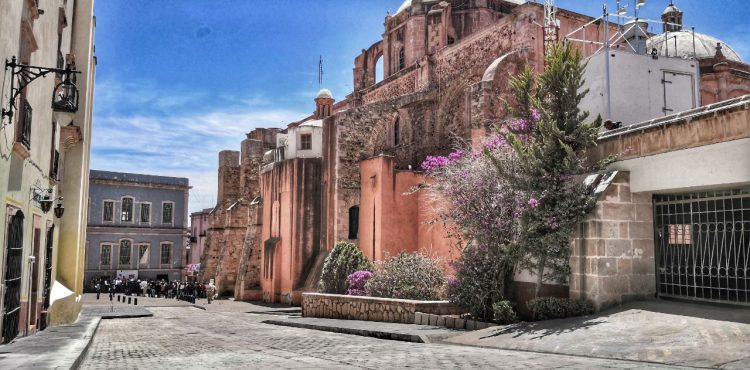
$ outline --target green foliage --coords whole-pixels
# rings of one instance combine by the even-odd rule
[[[494,305],[503,302],[505,298],[505,289],[512,279],[513,259],[508,257],[503,248],[469,244],[463,250],[459,259],[451,264],[456,273],[454,277],[449,278],[446,292],[450,301],[468,312],[474,318],[486,322],[492,321],[495,316]]]
[[[582,299],[574,300],[567,298],[544,297],[531,300],[527,304],[528,309],[532,311],[537,320],[545,320],[581,316],[592,314],[595,311],[593,305],[588,301]]]
[[[336,244],[332,251],[325,260],[321,277],[319,284],[319,288],[322,293],[345,294],[349,286],[347,277],[356,271],[372,271],[372,265],[368,259],[364,256],[358,247],[354,244],[342,241]]]
[[[509,109],[514,118],[500,130],[514,154],[512,162],[485,150],[486,155],[492,157],[502,177],[514,189],[524,194],[528,207],[519,215],[520,232],[519,244],[521,256],[518,267],[529,270],[537,275],[536,297],[543,281],[565,282],[570,274],[569,263],[569,240],[574,228],[595,205],[595,199],[590,194],[590,190],[583,184],[582,175],[601,171],[611,162],[612,158],[596,163],[587,163],[587,150],[595,145],[601,123],[601,116],[587,123],[589,113],[580,111],[578,106],[588,91],[583,89],[583,73],[586,66],[578,49],[567,46],[555,45],[545,60],[545,70],[536,78],[529,67],[511,81],[516,105]]]
[[[420,253],[409,254],[401,253],[376,264],[374,276],[369,279],[365,285],[365,290],[368,296],[402,299],[423,300],[441,300],[445,282],[445,278],[439,262]]]
[[[501,324],[507,324],[514,323],[518,321],[518,317],[509,301],[500,301],[496,302],[492,305],[493,313],[493,317],[495,322]]]

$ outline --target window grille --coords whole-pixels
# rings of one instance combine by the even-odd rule
[[[119,266],[128,266],[131,264],[132,246],[131,242],[128,240],[123,240],[120,242],[119,259]]]
[[[122,200],[121,215],[121,221],[124,222],[132,222],[133,218],[133,199],[131,198],[123,198]]]
[[[112,201],[104,201],[103,208],[103,221],[106,222],[113,222],[114,210],[114,202]]]
[[[142,203],[141,205],[140,216],[140,222],[143,223],[150,223],[150,204],[146,203]]]
[[[169,265],[171,262],[171,244],[166,243],[162,243],[164,244],[161,244],[161,256],[160,261],[161,265]]]
[[[173,220],[173,203],[163,203],[162,206],[162,223],[167,224],[171,224]]]
[[[100,265],[103,266],[110,266],[111,262],[111,252],[112,246],[110,245],[102,245],[101,247],[100,260]]]
[[[302,134],[300,137],[300,149],[303,150],[311,150],[312,148],[312,135],[310,134]]]

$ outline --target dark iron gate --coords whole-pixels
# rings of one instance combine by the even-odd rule
[[[42,311],[46,313],[50,305],[50,297],[52,270],[53,245],[54,225],[51,225],[48,229],[46,240],[44,283],[43,294],[43,307]],[[46,329],[48,318],[46,314],[41,322],[41,330]]]
[[[6,253],[6,265],[5,282],[6,290],[4,296],[4,310],[2,332],[2,342],[7,343],[14,339],[18,333],[20,314],[20,304],[23,240],[23,228],[24,216],[21,211],[17,211],[15,215],[11,217],[8,230],[8,237]]]
[[[657,279],[659,296],[750,305],[750,189],[735,190],[674,195],[658,195],[654,196],[655,234],[657,261]]]

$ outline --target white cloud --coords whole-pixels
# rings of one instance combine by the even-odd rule
[[[216,199],[218,152],[222,150],[238,150],[245,133],[260,127],[282,127],[282,123],[301,119],[309,114],[291,110],[271,107],[255,108],[248,104],[223,111],[216,111],[194,114],[181,110],[173,110],[179,113],[166,115],[160,112],[129,115],[110,110],[106,105],[122,99],[128,100],[124,107],[137,106],[144,96],[157,91],[153,90],[134,98],[124,98],[118,91],[122,92],[122,85],[105,84],[105,88],[100,85],[96,88],[104,97],[97,95],[97,112],[95,116],[92,149],[92,169],[184,177],[188,177],[192,187],[189,207],[191,212],[213,206]],[[171,97],[167,94],[158,94],[164,106],[181,101],[190,101],[190,97],[177,94]],[[116,92],[107,92],[106,88],[113,88]],[[251,97],[251,101],[261,98]]]

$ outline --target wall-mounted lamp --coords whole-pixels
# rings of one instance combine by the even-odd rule
[[[75,71],[73,63],[68,63],[66,69],[43,67],[19,64],[15,56],[9,61],[6,60],[5,69],[11,69],[10,94],[10,100],[8,109],[3,108],[0,117],[8,117],[12,119],[16,107],[15,105],[17,98],[29,84],[39,77],[44,77],[50,73],[57,73],[62,75],[62,81],[55,86],[52,98],[52,107],[55,114],[55,119],[63,126],[70,124],[75,113],[78,109],[78,104],[79,92],[74,82],[76,73],[82,73],[79,71]],[[74,58],[70,54],[69,59]]]
[[[57,218],[61,218],[63,216],[65,208],[64,207],[62,203],[63,199],[63,197],[58,197],[58,202],[55,208],[54,209],[54,213]]]
[[[40,208],[45,214],[48,213],[51,208],[53,202],[51,196],[53,190],[52,188],[46,189],[42,189],[38,187],[32,187],[31,191],[32,195],[32,201],[37,202]]]

